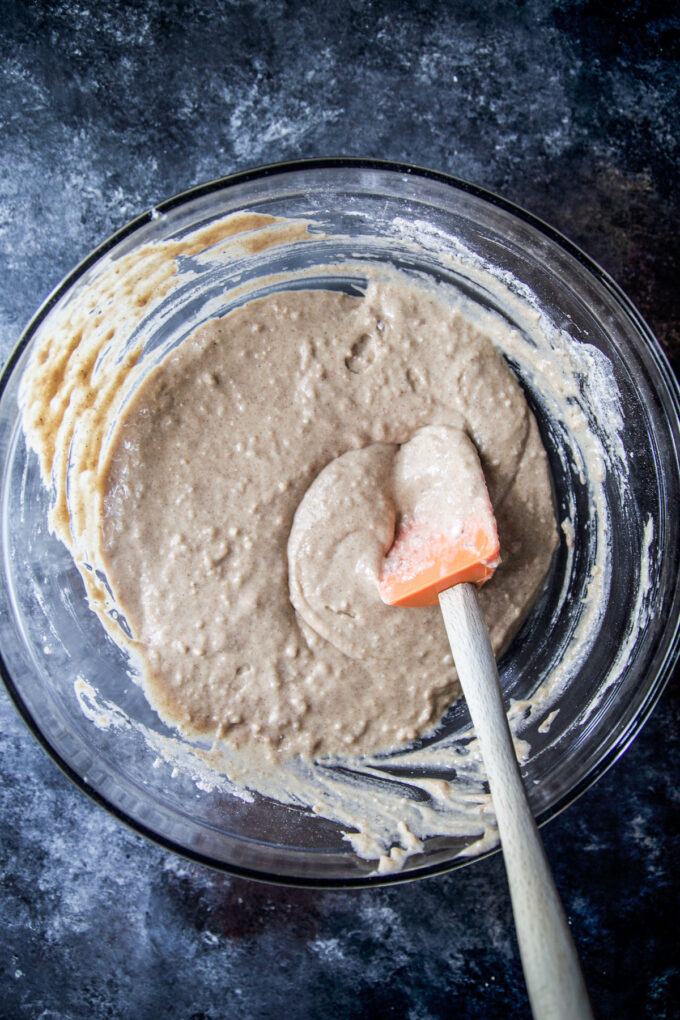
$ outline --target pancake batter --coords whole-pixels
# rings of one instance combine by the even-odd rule
[[[390,480],[398,450],[421,430],[437,425],[468,432],[479,453],[497,519],[503,563],[479,596],[497,653],[506,645],[541,588],[557,539],[547,462],[536,424],[517,382],[495,347],[468,320],[424,289],[407,283],[373,281],[363,299],[325,290],[297,290],[258,299],[202,327],[150,372],[120,419],[101,480],[103,561],[110,589],[143,658],[146,695],[164,719],[186,734],[224,737],[233,748],[258,749],[272,757],[369,753],[403,744],[432,728],[459,692],[438,608],[405,610],[383,605],[378,592],[378,576],[400,513]]]

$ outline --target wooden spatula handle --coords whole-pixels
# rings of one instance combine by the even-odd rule
[[[456,667],[482,751],[502,844],[522,962],[534,1020],[590,1020],[592,1013],[578,957],[535,821],[527,800],[503,704],[495,659],[478,603],[475,585],[463,583],[440,593],[439,600]]]

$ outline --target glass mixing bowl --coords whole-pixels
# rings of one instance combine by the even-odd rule
[[[338,824],[256,795],[250,803],[219,789],[201,789],[186,775],[174,775],[134,727],[99,725],[96,708],[84,715],[75,682],[83,677],[126,716],[163,735],[171,735],[149,707],[122,654],[85,603],[82,580],[67,551],[47,528],[49,495],[41,484],[36,457],[27,451],[17,401],[19,383],[28,358],[64,302],[75,300],[104,264],[151,242],[182,237],[237,210],[313,220],[315,234],[306,245],[255,252],[202,277],[200,267],[171,319],[176,335],[186,335],[205,318],[208,300],[222,293],[226,311],[231,289],[276,272],[292,281],[297,270],[360,259],[389,262],[398,269],[443,281],[481,305],[493,309],[495,298],[473,267],[481,260],[521,298],[528,293],[551,324],[568,332],[574,344],[599,349],[618,385],[623,413],[620,436],[627,471],[605,479],[606,526],[613,547],[608,601],[586,657],[550,709],[560,709],[547,725],[544,713],[528,718],[521,733],[531,748],[523,770],[533,810],[542,823],[570,803],[615,761],[643,725],[670,674],[678,651],[679,487],[679,390],[663,353],[636,309],[602,270],[551,228],[500,198],[448,176],[408,166],[361,160],[327,160],[272,166],[226,178],[177,196],[134,221],[98,248],[50,296],[29,325],[6,366],[0,386],[0,461],[2,468],[2,551],[0,637],[3,676],[10,694],[35,735],[73,781],[121,819],[162,845],[196,860],[241,875],[296,884],[343,886],[406,880],[455,867],[474,858],[457,856],[471,840],[435,837],[397,873],[385,876],[352,852]],[[514,365],[536,415],[551,462],[558,519],[569,516],[574,530],[573,553],[564,535],[543,594],[499,665],[505,696],[520,702],[551,674],[579,620],[590,580],[593,523],[575,460],[565,448],[565,433],[519,363]],[[470,721],[462,701],[452,706],[444,720],[445,733],[464,732]],[[341,274],[319,278],[324,284],[352,291],[357,279]],[[475,256],[452,263],[441,257],[443,248]]]

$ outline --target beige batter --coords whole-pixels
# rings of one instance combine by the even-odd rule
[[[423,288],[400,283],[372,283],[363,299],[325,290],[290,291],[255,301],[199,329],[148,375],[119,422],[102,482],[102,551],[107,580],[142,654],[147,695],[162,717],[185,733],[224,736],[232,746],[284,756],[366,753],[401,745],[431,728],[459,692],[438,609],[399,609],[382,604],[377,578],[403,508],[394,481],[401,450],[416,436],[416,449],[432,426],[466,431],[479,453],[497,518],[503,563],[480,595],[496,651],[505,646],[541,587],[557,541],[547,462],[534,419],[516,380],[491,342],[463,317]]]

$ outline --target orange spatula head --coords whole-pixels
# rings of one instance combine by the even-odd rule
[[[400,451],[397,460],[395,492],[396,502],[403,515],[397,528],[395,538],[383,561],[379,577],[379,591],[384,603],[400,606],[424,606],[436,604],[440,592],[458,583],[469,582],[481,585],[492,576],[500,561],[497,527],[482,468],[475,447],[464,432],[445,426],[422,428]]]
[[[492,576],[499,563],[499,543],[493,512],[489,520],[481,520],[472,517],[464,522],[457,536],[430,529],[426,523],[407,524],[399,529],[395,541],[383,563],[379,584],[381,598],[388,604],[400,606],[425,606],[437,604],[439,592],[459,583],[470,582],[481,585]]]

